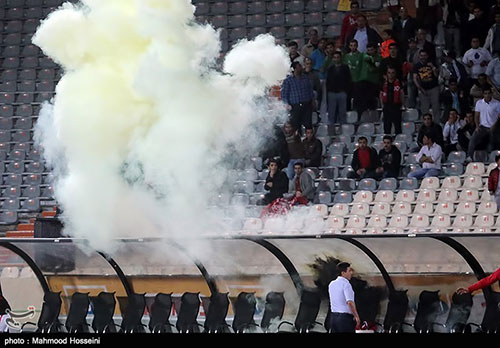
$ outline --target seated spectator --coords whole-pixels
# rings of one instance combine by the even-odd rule
[[[392,44],[396,44],[396,42],[393,37],[393,33],[391,29],[384,29],[382,33],[382,40],[383,40],[380,46],[380,54],[382,58],[386,58],[389,57],[389,46]]]
[[[404,92],[402,83],[397,77],[396,69],[393,67],[389,67],[387,71],[387,77],[380,93],[380,98],[383,110],[384,134],[392,134],[392,125],[394,125],[395,134],[400,134],[402,130],[401,120],[402,122],[402,111],[404,104]]]
[[[398,45],[395,43],[391,43],[388,48],[389,53],[388,57],[382,59],[381,66],[380,70],[383,76],[386,76],[388,67],[391,66],[396,70],[396,77],[399,81],[403,82],[403,59],[399,53]]]
[[[380,165],[376,170],[376,175],[377,179],[388,178],[392,177],[396,178],[399,176],[401,161],[402,156],[400,151],[397,147],[393,145],[393,139],[391,135],[387,135],[383,137],[383,148],[379,151],[378,158]]]
[[[443,116],[441,119],[441,123],[446,123],[449,118],[449,114],[450,110],[455,109],[459,115],[465,115],[469,108],[467,98],[463,90],[459,90],[456,78],[450,78],[448,87],[441,94],[441,103],[443,106]]]
[[[284,132],[288,150],[289,160],[288,165],[286,171],[288,176],[290,180],[294,177],[294,173],[293,169],[296,162],[304,162],[305,156],[304,148],[302,144],[300,136],[297,130],[293,126],[289,121],[284,124]]]
[[[439,72],[438,68],[434,65],[430,59],[427,51],[421,50],[419,53],[419,62],[414,67],[414,82],[419,92],[420,106],[420,110],[421,114],[425,114],[429,112],[431,106],[432,108],[433,117],[435,122],[440,122],[440,89],[438,80]]]
[[[275,159],[271,159],[268,166],[269,172],[266,178],[264,189],[269,192],[265,194],[262,204],[269,204],[278,198],[282,198],[284,194],[288,192],[289,186],[289,180],[287,174],[281,170],[279,160]]]
[[[408,177],[420,179],[426,177],[435,177],[439,176],[441,168],[442,150],[441,146],[434,142],[431,134],[428,133],[423,136],[423,145],[416,157],[417,161],[422,165],[422,168],[416,170],[408,174]]]
[[[478,100],[474,107],[476,128],[469,142],[469,145],[467,153],[467,161],[471,162],[475,151],[479,149],[479,145],[485,141],[492,142],[491,135],[493,128],[500,116],[500,101],[493,99],[493,96],[491,88],[485,88],[483,91],[483,99]]]
[[[333,65],[328,69],[326,83],[328,114],[329,124],[332,125],[336,123],[346,123],[347,103],[347,99],[351,92],[352,88],[352,82],[351,73],[349,67],[342,63],[341,52],[333,52]]]
[[[413,153],[419,151],[424,144],[423,142],[423,138],[425,134],[431,134],[434,141],[436,143],[442,147],[444,146],[443,134],[443,130],[439,123],[434,122],[431,114],[427,113],[422,116],[423,122],[418,131],[417,140],[418,148],[412,150]]]
[[[472,86],[470,91],[470,95],[473,99],[473,105],[474,105],[480,100],[483,98],[483,90],[486,89],[490,89],[493,91],[491,85],[486,81],[488,80],[487,75],[483,73],[479,75],[477,80]]]
[[[492,55],[496,51],[500,51],[500,10],[494,14],[494,20],[495,22],[491,28],[489,29],[488,34],[485,41],[484,48],[488,50]]]
[[[287,44],[289,55],[289,57],[292,63],[295,61],[297,61],[303,65],[304,65],[304,59],[305,57],[298,52],[298,45],[296,41],[291,41]]]
[[[354,151],[352,160],[351,165],[353,172],[349,172],[348,175],[349,178],[357,179],[370,178],[376,178],[376,170],[380,165],[377,152],[373,147],[369,147],[367,137],[361,136],[358,140],[359,147]]]
[[[444,51],[443,54],[444,63],[441,65],[440,70],[439,76],[441,81],[443,81],[445,85],[449,84],[450,79],[455,79],[458,85],[458,88],[463,90],[467,97],[471,86],[470,85],[469,78],[466,67],[460,62],[456,58],[456,53],[453,51]]]
[[[443,131],[444,147],[443,151],[447,157],[450,152],[459,150],[458,147],[458,130],[465,125],[465,120],[459,120],[459,114],[456,109],[449,109],[449,116],[448,120],[445,124]]]
[[[314,199],[314,182],[311,176],[304,170],[304,166],[303,162],[296,162],[294,165],[294,174],[293,178],[289,181],[289,193],[293,194],[297,201],[301,204],[306,204]]]
[[[305,137],[302,142],[304,148],[305,160],[305,167],[321,167],[321,161],[323,149],[323,145],[321,141],[315,137],[313,128],[307,128],[305,131]]]
[[[498,207],[500,207],[500,187],[499,183],[500,163],[500,155],[496,155],[495,158],[495,162],[497,165],[495,168],[490,171],[488,179],[488,189],[491,195],[495,197],[495,203],[496,201]]]
[[[458,143],[461,151],[468,151],[469,142],[476,128],[476,125],[474,119],[474,112],[472,111],[468,111],[464,119],[465,123],[457,132],[458,134]]]
[[[489,62],[493,59],[489,51],[482,47],[480,47],[480,39],[477,37],[473,37],[471,41],[471,48],[466,51],[462,59],[463,63],[470,69],[470,79],[474,82],[477,80],[479,75],[485,73]]]
[[[352,38],[358,41],[358,50],[363,53],[367,53],[367,47],[368,43],[373,43],[377,45],[383,41],[380,36],[375,29],[368,26],[367,18],[363,14],[359,14],[356,21],[358,26],[348,34],[346,42],[351,42]]]

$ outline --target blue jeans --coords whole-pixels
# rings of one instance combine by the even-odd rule
[[[295,163],[300,162],[305,163],[305,159],[290,159],[286,170],[286,173],[290,181],[291,180],[293,179],[295,175],[294,168]]]
[[[346,123],[347,101],[347,94],[344,92],[336,93],[332,92],[328,92],[327,100],[328,106],[328,114],[329,124],[339,123],[344,124]]]
[[[408,174],[408,177],[411,178],[415,178],[420,179],[424,177],[436,177],[439,175],[440,171],[440,169],[432,168],[422,168]]]

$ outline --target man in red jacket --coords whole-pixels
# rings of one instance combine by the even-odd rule
[[[348,36],[351,31],[357,27],[357,22],[356,22],[360,7],[358,1],[352,1],[350,6],[351,8],[351,12],[344,17],[341,28],[341,33],[340,38],[343,46],[345,43],[346,37]]]
[[[500,280],[500,268],[493,273],[489,276],[484,278],[477,282],[467,288],[459,288],[457,291],[458,294],[472,293],[474,291],[482,289],[489,286],[495,282]]]

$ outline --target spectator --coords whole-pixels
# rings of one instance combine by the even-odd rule
[[[417,141],[418,147],[411,152],[419,151],[422,146],[424,145],[423,138],[426,133],[432,135],[433,141],[442,147],[444,146],[443,134],[443,130],[441,126],[437,123],[433,121],[432,115],[429,113],[427,113],[422,116],[423,122],[419,129],[417,137]]]
[[[497,165],[495,168],[490,171],[488,179],[488,191],[489,189],[491,196],[492,194],[495,198],[495,202],[497,203],[497,207],[500,207],[500,187],[499,183],[500,163],[500,155],[496,155],[495,158],[495,162]]]
[[[417,161],[422,165],[422,168],[416,170],[408,174],[408,177],[420,179],[424,177],[435,177],[439,176],[441,168],[442,150],[441,146],[434,142],[432,134],[426,133],[423,137],[423,145],[416,157]]]
[[[460,55],[461,50],[460,35],[461,21],[463,17],[463,13],[467,11],[464,5],[463,0],[443,0],[443,26],[444,32],[445,46],[446,50],[455,52]]]
[[[300,136],[297,130],[293,126],[290,122],[286,122],[284,125],[285,140],[287,144],[289,159],[286,171],[288,176],[291,181],[294,175],[294,167],[295,163],[300,162],[304,162],[305,158],[305,154],[304,147],[302,144]]]
[[[449,114],[450,110],[455,109],[458,115],[465,115],[466,111],[469,109],[467,97],[465,95],[464,91],[459,89],[457,82],[455,78],[451,78],[449,81],[448,88],[441,93],[441,102],[444,108],[443,116],[441,120],[443,124],[447,122],[449,118]]]
[[[397,178],[399,175],[402,156],[400,151],[397,147],[393,145],[393,139],[391,135],[387,135],[383,137],[383,148],[379,151],[378,158],[380,165],[376,170],[377,179],[386,178],[391,178],[389,177]]]
[[[289,186],[289,180],[287,174],[281,170],[279,160],[275,159],[271,159],[268,166],[269,172],[266,178],[264,189],[269,192],[265,194],[265,196],[262,201],[262,204],[269,204],[278,198],[282,198],[284,194],[288,192]]]
[[[440,7],[439,0],[415,0],[416,12],[416,18],[419,25],[431,34],[433,40],[437,32],[437,24],[440,20]]]
[[[314,199],[314,183],[312,178],[304,169],[304,165],[302,161],[300,161],[295,163],[293,167],[294,173],[293,177],[289,183],[289,193],[293,194],[294,196],[300,204],[306,204]]]
[[[389,56],[381,60],[381,67],[380,69],[383,76],[387,75],[387,69],[389,66],[393,67],[396,71],[396,77],[399,81],[403,82],[403,59],[399,53],[398,46],[396,43],[391,43],[389,46]]]
[[[304,148],[305,162],[305,167],[321,167],[321,162],[323,150],[323,145],[321,141],[315,137],[314,130],[311,128],[307,128],[305,131],[305,137],[302,142]]]
[[[347,42],[349,42],[353,39],[357,40],[358,44],[358,50],[363,53],[367,53],[367,47],[368,43],[373,43],[378,44],[382,42],[382,40],[378,33],[372,28],[368,26],[367,20],[364,15],[360,14],[357,18],[357,28],[350,33],[347,37]]]
[[[362,56],[361,72],[357,86],[354,92],[354,105],[359,116],[361,118],[362,113],[367,110],[375,110],[377,107],[377,101],[381,76],[380,70],[381,58],[378,52],[377,46],[373,43],[369,43],[367,46],[367,53]]]
[[[382,58],[386,58],[389,57],[389,48],[391,44],[395,44],[396,42],[393,37],[393,31],[389,29],[384,29],[382,33],[382,37],[383,41],[380,46],[380,54]]]
[[[492,87],[488,82],[487,75],[484,73],[478,75],[478,79],[477,80],[473,85],[470,91],[470,95],[473,99],[473,105],[474,105],[480,100],[484,97],[483,92],[484,89],[492,89]]]
[[[489,30],[487,36],[485,40],[484,48],[488,50],[492,55],[496,51],[500,51],[500,8],[496,14],[495,12],[494,20],[495,18],[495,22]]]
[[[483,99],[478,100],[475,106],[475,119],[476,129],[470,139],[467,154],[467,161],[471,162],[475,152],[483,141],[491,142],[491,131],[493,126],[494,126],[500,115],[500,101],[493,99],[493,96],[491,88],[485,88],[483,91]]]
[[[486,72],[487,65],[492,59],[492,57],[488,50],[480,46],[479,38],[475,37],[471,41],[471,48],[466,51],[462,59],[463,63],[470,69],[470,78],[472,83],[476,82],[479,75]]]
[[[440,88],[438,82],[438,77],[439,73],[438,69],[429,59],[428,51],[421,50],[419,54],[420,61],[414,66],[414,82],[419,92],[420,106],[420,112],[424,114],[429,112],[429,107],[432,106],[433,117],[435,122],[439,122],[440,114]]]
[[[465,125],[465,120],[459,120],[459,114],[456,109],[449,109],[449,116],[448,120],[445,124],[443,131],[444,147],[443,151],[447,157],[450,152],[459,150],[458,147],[458,130]]]
[[[495,18],[496,14],[500,12],[500,0],[496,0],[496,3],[490,8],[489,13],[489,21],[490,25],[492,25],[496,22]]]
[[[313,61],[314,65],[313,66],[313,70],[320,75],[320,79],[324,79],[323,75],[320,71],[326,57],[326,53],[325,50],[327,42],[326,38],[321,38],[318,43],[318,47],[311,53],[310,57]]]
[[[349,42],[349,52],[343,57],[343,61],[349,68],[351,75],[352,82],[352,86],[351,93],[348,94],[347,101],[347,110],[351,110],[351,103],[350,103],[352,96],[357,94],[359,82],[360,81],[362,65],[363,55],[362,53],[358,51],[358,42],[354,39]]]
[[[376,151],[373,147],[369,147],[368,144],[367,137],[361,136],[358,140],[358,148],[354,151],[352,160],[351,165],[353,172],[349,172],[348,175],[349,178],[359,179],[368,178],[376,178],[376,168],[381,167],[378,159],[378,155]]]
[[[341,30],[340,38],[342,45],[344,45],[347,35],[352,31],[356,29],[357,24],[356,20],[359,13],[359,9],[360,7],[358,1],[351,1],[350,8],[351,8],[351,12],[345,15],[345,16],[342,23]]]
[[[320,73],[323,74],[324,78],[326,79],[328,68],[333,65],[333,55],[336,51],[335,47],[335,43],[332,41],[326,44],[325,54],[326,54],[322,67],[320,69]]]
[[[281,92],[281,97],[284,103],[288,104],[288,109],[290,112],[290,120],[294,128],[300,133],[301,124],[308,128],[312,127],[312,113],[315,106],[314,97],[313,86],[309,77],[303,73],[303,66],[298,62],[293,62],[292,65],[293,73],[284,80]]]
[[[298,45],[296,41],[290,41],[287,45],[290,59],[292,63],[295,61],[299,62],[300,64],[304,65],[304,56],[301,55],[298,51]]]
[[[401,132],[402,111],[404,104],[404,90],[401,81],[397,77],[396,69],[390,66],[387,71],[387,77],[380,93],[380,98],[383,108],[383,112],[384,134],[392,134],[392,125],[394,125],[395,133],[393,134],[400,134]]]
[[[498,91],[500,88],[500,51],[495,51],[493,58],[488,64],[487,68],[486,69],[487,80],[494,90],[494,98],[497,99],[498,95]]]
[[[474,18],[468,22],[466,26],[467,30],[467,36],[465,37],[466,43],[471,43],[473,38],[479,38],[479,45],[484,45],[488,32],[490,28],[490,25],[488,20],[481,8],[476,6],[473,10],[473,14]],[[466,47],[467,50],[470,47]]]
[[[312,84],[315,97],[314,100],[316,101],[313,106],[314,106],[314,111],[318,111],[317,110],[321,104],[322,100],[323,93],[321,81],[318,73],[314,72],[313,69],[313,62],[311,58],[305,58],[305,61],[304,74],[310,78]]]
[[[466,114],[465,119],[465,125],[457,131],[458,135],[458,143],[460,147],[460,150],[464,151],[468,151],[469,143],[470,139],[475,131],[476,127],[474,120],[474,112],[469,110]]]
[[[312,53],[318,46],[319,39],[318,30],[314,28],[310,28],[308,33],[309,37],[309,40],[307,44],[306,44],[301,48],[301,52],[302,56],[306,57],[310,57]]]
[[[282,165],[286,167],[288,163],[289,159],[288,148],[284,132],[284,129],[276,125],[273,128],[273,132],[272,136],[268,137],[265,142],[262,148],[261,157],[264,158],[279,158]]]
[[[399,18],[395,20],[392,27],[393,33],[395,33],[395,38],[401,49],[403,56],[406,56],[406,53],[409,47],[408,42],[409,38],[414,38],[416,34],[416,21],[413,17],[409,16],[408,9],[405,7],[401,7],[399,13]]]
[[[334,52],[333,57],[333,65],[328,70],[326,84],[329,124],[332,125],[335,123],[346,123],[347,102],[347,98],[351,91],[352,83],[351,73],[348,66],[342,63],[341,52]]]
[[[459,89],[464,91],[466,96],[468,96],[470,88],[469,80],[467,70],[463,64],[456,59],[456,53],[453,51],[446,51],[446,49],[443,53],[443,58],[444,62],[441,66],[439,75],[441,81],[443,81],[445,85],[448,85],[451,78],[455,79],[458,85]]]
[[[408,40],[408,49],[406,55],[406,60],[404,64],[405,70],[408,72],[406,80],[407,82],[407,104],[408,108],[416,108],[417,102],[417,95],[418,91],[416,86],[414,82],[414,77],[413,70],[415,65],[419,60],[419,50],[416,44],[416,40],[412,38]]]
[[[432,42],[427,39],[428,34],[426,29],[422,28],[417,29],[416,41],[417,47],[421,50],[423,50],[427,52],[429,57],[427,59],[433,63],[435,63],[436,59],[436,50],[435,46]]]

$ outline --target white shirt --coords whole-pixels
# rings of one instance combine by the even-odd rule
[[[490,129],[494,125],[497,120],[500,113],[500,102],[497,100],[492,98],[488,104],[484,99],[477,100],[474,110],[480,114],[480,125]]]
[[[422,146],[421,150],[419,152],[416,157],[416,161],[420,161],[420,158],[424,155],[431,158],[434,162],[435,163],[431,163],[425,162],[422,164],[422,168],[430,168],[439,169],[441,168],[441,164],[442,152],[441,146],[436,143],[435,143],[430,147],[427,145]]]
[[[484,61],[489,62],[492,58],[490,52],[482,47],[476,49],[472,48],[467,51],[464,55],[462,59],[463,63],[468,67],[469,62],[473,62],[473,66],[470,68],[471,76],[472,78],[477,79],[479,74],[487,72],[486,71],[487,66],[482,67],[480,64]]]
[[[360,28],[358,28],[354,37],[354,39],[356,39],[358,43],[358,51],[365,53],[366,53],[368,40],[366,27],[362,29]]]
[[[466,124],[465,120],[457,120],[455,123],[451,124],[447,121],[444,127],[443,132],[443,137],[446,139],[449,135],[450,139],[450,144],[454,144],[458,143],[458,133],[457,133],[460,128]]]
[[[347,304],[348,300],[354,302],[354,292],[350,283],[347,279],[339,275],[336,280],[330,282],[328,289],[329,293],[331,312],[336,313],[347,313],[352,314],[351,310]]]

